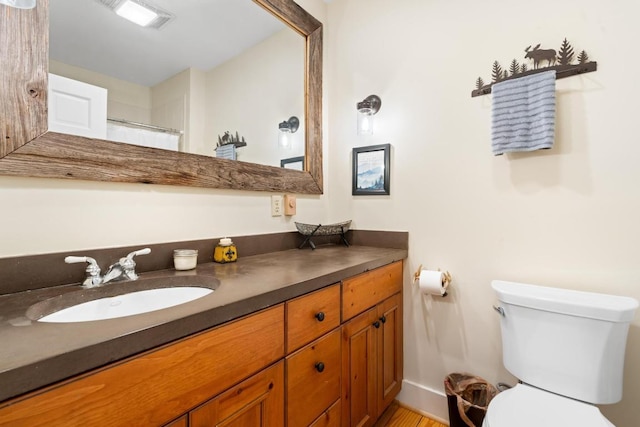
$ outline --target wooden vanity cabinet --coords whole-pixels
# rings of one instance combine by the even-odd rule
[[[402,261],[375,269],[278,305],[49,387],[0,404],[0,426],[82,426],[86,425],[119,426],[137,425],[175,427],[235,426],[242,427],[339,427],[372,425],[400,391],[402,377]]]
[[[342,427],[371,426],[394,399],[401,387],[403,369],[402,336],[402,262],[397,262],[343,281],[343,316],[352,318],[342,325]],[[366,311],[358,313],[364,307]]]

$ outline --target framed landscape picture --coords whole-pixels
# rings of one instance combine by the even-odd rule
[[[353,148],[352,195],[390,195],[390,144],[379,145]]]

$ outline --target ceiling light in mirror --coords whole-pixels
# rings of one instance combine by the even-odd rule
[[[144,27],[150,24],[153,20],[157,18],[159,15],[152,10],[136,2],[129,0],[127,0],[115,9],[116,14],[136,24]]]
[[[0,0],[0,4],[3,4],[8,6],[17,8],[22,9],[31,9],[35,8],[36,4],[36,0]]]

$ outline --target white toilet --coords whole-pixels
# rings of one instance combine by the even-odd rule
[[[490,403],[482,427],[566,427],[570,426],[591,427],[613,427],[594,404],[610,404],[618,402],[622,396],[623,370],[626,341],[630,323],[638,306],[638,301],[632,298],[529,285],[502,281],[492,281],[492,287],[496,291],[500,305],[494,309],[500,314],[503,349],[503,361],[505,368],[522,382],[514,387],[498,394]]]

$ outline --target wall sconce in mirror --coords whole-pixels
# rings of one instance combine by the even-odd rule
[[[357,103],[357,131],[358,135],[369,135],[373,134],[374,115],[378,112],[381,106],[381,98],[376,95],[370,95],[362,101]]]
[[[11,7],[22,9],[32,9],[36,7],[36,0],[0,0],[0,4],[3,4],[8,6]]]
[[[292,148],[293,143],[293,139],[292,134],[298,130],[299,126],[299,120],[296,116],[292,116],[286,121],[281,122],[279,125],[278,146],[281,148],[284,148],[288,149]]]

